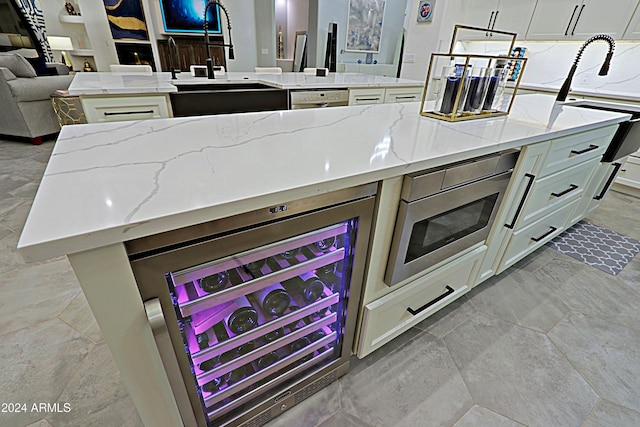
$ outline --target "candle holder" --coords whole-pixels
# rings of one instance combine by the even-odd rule
[[[445,53],[432,53],[421,104],[420,115],[448,121],[457,121],[502,116],[509,114],[513,100],[517,92],[527,58],[513,56],[512,54],[517,34],[498,30],[456,25],[449,52]],[[459,42],[458,37],[461,30],[484,33],[493,37],[503,37],[504,53],[483,53],[475,54],[454,52],[458,46],[469,46],[463,42]],[[505,91],[509,76],[509,66],[516,60],[520,70],[512,91]],[[485,50],[491,52],[494,46],[491,41],[481,44]]]

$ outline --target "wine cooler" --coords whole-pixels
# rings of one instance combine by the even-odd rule
[[[371,184],[281,204],[231,217],[127,242],[127,251],[172,391],[185,426],[261,425],[303,400],[347,372],[354,340],[355,325],[363,279],[377,185]]]

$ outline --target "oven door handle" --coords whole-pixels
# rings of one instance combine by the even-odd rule
[[[533,175],[525,172],[525,177],[529,179],[523,195],[521,199],[511,223],[503,225],[509,229],[513,229],[522,210],[527,197],[530,191],[536,177]]]
[[[442,300],[451,294],[455,292],[455,290],[449,286],[445,286],[446,292],[427,303],[416,310],[414,310],[410,307],[407,308],[407,311],[414,316],[417,315],[431,306]]]
[[[606,194],[609,188],[612,184],[616,176],[622,165],[622,163],[621,163],[615,162],[617,163],[613,163],[614,169],[610,175],[603,188],[601,192],[597,195],[593,197],[593,199],[598,200],[602,200]]]

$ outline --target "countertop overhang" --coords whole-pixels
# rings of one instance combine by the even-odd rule
[[[177,92],[180,85],[218,85],[246,83],[260,83],[274,88],[292,90],[317,89],[336,89],[382,87],[408,87],[423,86],[425,82],[390,77],[357,73],[331,73],[327,76],[323,77],[301,73],[284,73],[280,75],[262,74],[247,72],[229,72],[212,79],[204,77],[194,77],[186,72],[178,74],[175,80],[171,80],[171,74],[167,72],[153,73],[154,74],[97,72],[95,73],[77,73],[69,89],[70,95],[76,96],[149,94],[160,93],[164,94]]]
[[[39,260],[88,250],[261,208],[288,201],[381,180],[510,148],[514,148],[627,120],[630,115],[592,110],[556,104],[552,95],[521,95],[516,97],[510,116],[454,123],[419,116],[419,103],[393,104],[268,112],[67,126],[63,127],[46,169],[18,244],[19,251],[28,259]]]

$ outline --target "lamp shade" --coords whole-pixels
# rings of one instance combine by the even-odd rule
[[[67,37],[52,36],[48,36],[47,39],[52,50],[73,50],[73,47],[72,43],[71,38]]]

